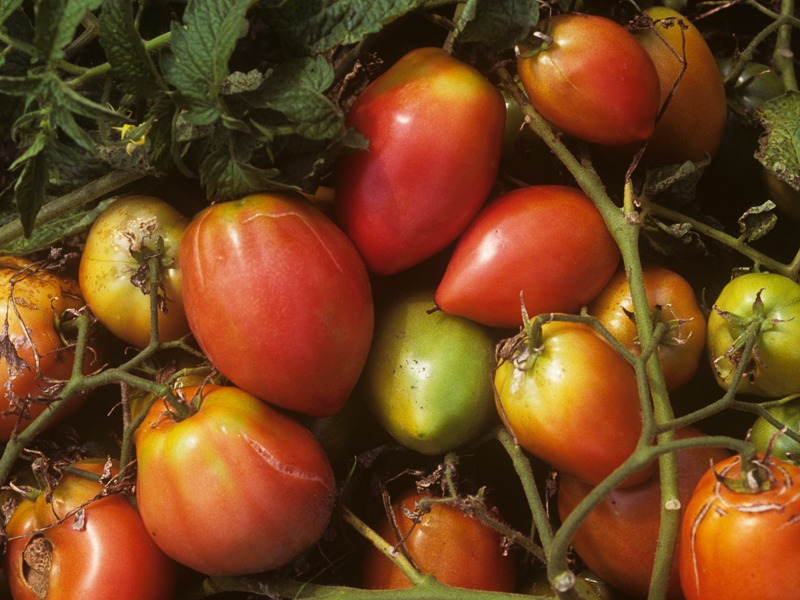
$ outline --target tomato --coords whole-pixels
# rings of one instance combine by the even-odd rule
[[[717,464],[706,472],[700,480],[683,515],[679,548],[679,566],[682,589],[686,600],[721,598],[728,600],[783,600],[796,597],[800,584],[800,571],[797,567],[797,550],[800,545],[800,528],[796,525],[800,517],[800,467],[779,460],[758,455],[763,465],[759,470],[762,483],[760,490],[748,491],[736,487],[746,487],[741,474],[741,457],[737,455]]]
[[[373,345],[363,375],[366,402],[379,423],[402,445],[425,454],[441,454],[461,446],[486,430],[496,419],[491,381],[494,364],[495,340],[486,328],[466,319],[431,310],[434,306],[432,290],[424,289],[406,291],[395,298],[379,313]]]
[[[655,65],[660,81],[662,105],[669,97],[669,104],[657,123],[653,135],[647,144],[646,155],[652,161],[664,164],[676,164],[688,161],[702,161],[706,155],[713,157],[720,145],[726,125],[727,109],[725,87],[714,56],[701,33],[689,20],[673,9],[656,5],[644,11],[654,20],[653,27],[644,30],[637,36]]]
[[[751,116],[767,101],[784,93],[786,88],[780,76],[766,64],[755,62],[749,62],[742,70],[733,86],[732,92],[728,98],[729,105],[738,113]],[[728,77],[732,71],[734,66],[733,59],[725,58],[718,61],[719,70],[723,77]]]
[[[412,518],[417,510],[417,503],[432,496],[411,490],[392,503],[393,518],[397,526],[396,532],[387,515],[375,529],[390,544],[402,545],[420,571],[431,575],[444,584],[463,588],[505,592],[514,591],[516,584],[516,567],[513,557],[504,550],[502,535],[456,506],[439,502],[431,504],[429,512],[417,512],[419,520],[416,524]],[[394,564],[374,547],[369,546],[364,557],[362,571],[362,586],[367,589],[394,589],[411,587],[412,583]]]
[[[540,185],[520,188],[506,193],[486,206],[458,241],[435,295],[436,304],[447,313],[466,317],[489,326],[514,327],[522,324],[520,292],[529,315],[553,312],[576,312],[599,293],[615,273],[620,260],[619,250],[599,212],[589,198],[578,189],[563,186]]]
[[[51,495],[43,491],[34,499],[23,499],[7,523],[8,544],[5,556],[5,567],[13,597],[17,600],[59,600],[92,598],[98,600],[170,600],[175,592],[177,567],[150,539],[137,510],[128,498],[119,493],[105,493],[102,484],[78,474],[64,473]],[[88,459],[73,463],[71,467],[95,476],[102,475],[106,466],[106,459]],[[109,473],[116,474],[119,470],[115,464]]]
[[[0,354],[0,382],[4,391],[0,405],[0,441],[8,441],[15,432],[21,430],[48,408],[50,402],[59,396],[59,385],[70,379],[74,363],[75,349],[61,339],[59,322],[68,317],[69,312],[84,307],[77,281],[63,274],[48,270],[28,259],[13,257],[0,257],[0,288],[3,300],[0,304],[0,324],[8,323],[7,340],[11,345]],[[95,351],[88,350],[84,367],[86,372],[100,361]],[[73,401],[67,408],[67,413],[78,406]],[[61,412],[59,418],[67,415]]]
[[[136,434],[137,470],[136,497],[142,518],[153,541],[175,560],[199,572],[211,575],[244,575],[273,569],[287,564],[319,540],[330,521],[336,488],[330,464],[318,441],[308,429],[248,393],[233,387],[205,386],[201,392],[191,386],[177,391],[185,402],[200,402],[191,415],[181,421],[172,408],[162,401],[154,403]]]
[[[113,202],[97,219],[89,232],[81,258],[79,273],[81,291],[94,316],[116,337],[139,348],[145,347],[150,342],[151,326],[149,283],[146,270],[138,285],[131,282],[144,263],[136,256],[157,251],[159,239],[164,242],[160,262],[163,305],[158,315],[159,335],[160,342],[176,340],[189,333],[182,300],[182,286],[179,259],[180,239],[190,220],[162,199],[150,196],[129,196]]]
[[[800,222],[800,190],[793,187],[787,182],[781,179],[763,167],[761,171],[762,178],[770,200],[774,201],[780,211],[795,221]]]
[[[589,568],[600,578],[615,588],[635,598],[647,597],[658,541],[662,501],[659,473],[654,473],[649,479],[637,485],[614,490],[598,504],[581,524],[572,541],[575,551]],[[698,481],[708,468],[711,461],[722,461],[730,455],[725,449],[712,447],[699,447],[679,451],[676,455],[679,497],[682,506],[686,505]],[[569,474],[562,474],[559,480],[557,503],[559,514],[564,520],[594,487]],[[682,599],[678,569],[678,563],[676,558],[673,563],[669,587],[668,598],[678,600]],[[677,440],[703,435],[692,427],[676,431]]]
[[[544,33],[553,40],[539,49],[520,51],[517,60],[518,74],[534,108],[555,127],[576,138],[601,145],[618,146],[645,141],[653,134],[660,97],[659,79],[653,62],[632,33],[614,21],[604,16],[584,14],[561,14],[553,17]]]
[[[587,600],[613,600],[619,596],[618,594],[594,573],[588,570],[581,570],[576,576],[574,590],[578,593],[580,598]],[[558,596],[556,591],[552,587],[547,579],[546,572],[542,570],[537,575],[531,582],[523,587],[522,593],[539,598],[551,598],[556,599]]]
[[[778,435],[779,431],[765,417],[758,417],[753,424],[750,433],[750,440],[758,452],[766,453],[770,447],[772,455],[784,460],[795,463],[800,461],[800,443],[785,434]],[[787,428],[796,433],[800,433],[800,397],[795,396],[767,409],[770,414]]]
[[[344,156],[337,164],[335,205],[338,221],[360,251],[370,271],[382,275],[397,273],[424,261],[449,245],[464,229],[486,200],[498,170],[504,129],[505,109],[501,93],[476,70],[439,48],[418,48],[405,55],[361,93],[346,115],[346,124],[364,134],[369,141],[369,149]]]
[[[655,265],[646,265],[642,272],[653,323],[673,324],[659,343],[658,352],[668,391],[673,391],[685,385],[695,374],[705,350],[706,320],[690,284],[679,274],[669,269]],[[637,354],[641,352],[636,325],[633,315],[633,304],[627,278],[624,272],[618,272],[588,307],[588,313],[596,317],[628,350]]]
[[[525,331],[507,343],[495,375],[498,410],[521,447],[559,471],[573,475],[596,485],[625,461],[635,449],[642,430],[639,396],[633,368],[613,347],[587,324],[555,321],[543,325],[535,350],[529,347],[530,339]],[[627,479],[626,485],[644,480],[655,469],[654,465]]]
[[[332,415],[344,405],[360,374],[369,350],[373,329],[373,303],[370,283],[362,259],[346,235],[308,200],[296,194],[255,194],[239,200],[213,205],[194,218],[183,236],[180,257],[183,275],[184,302],[191,331],[208,358],[234,384],[260,398],[281,407],[316,416]]]
[[[720,292],[709,315],[707,327],[708,337],[707,347],[717,381],[722,388],[727,390],[734,372],[741,360],[747,360],[748,366],[738,388],[739,393],[776,398],[800,392],[800,284],[780,274],[752,272],[733,278]],[[751,356],[741,357],[744,341],[740,338],[748,326],[757,328],[758,341]]]

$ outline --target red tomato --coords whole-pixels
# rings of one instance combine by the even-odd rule
[[[637,485],[614,490],[599,503],[582,523],[572,541],[574,549],[587,566],[601,579],[619,590],[636,598],[645,598],[648,592],[658,541],[661,506],[661,491],[659,473],[654,473],[649,479]],[[683,507],[687,504],[695,486],[712,461],[724,460],[730,455],[725,449],[710,447],[700,447],[680,451],[676,454],[680,503]],[[560,517],[564,520],[594,487],[569,474],[562,474],[559,480],[557,504]],[[668,598],[678,600],[682,597],[678,572],[678,560],[674,558]],[[701,432],[691,427],[675,432],[678,439],[700,436]]]
[[[368,87],[358,98],[347,114],[346,124],[364,134],[369,140],[369,150],[344,156],[337,164],[336,209],[339,222],[358,248],[371,272],[384,275],[400,272],[432,256],[452,242],[463,230],[485,202],[498,170],[504,131],[505,105],[501,93],[476,70],[439,48],[419,48],[408,53]]]
[[[655,130],[647,145],[646,156],[653,161],[665,164],[678,164],[688,160],[701,161],[706,155],[713,157],[719,147],[725,128],[727,116],[727,105],[724,84],[715,58],[703,36],[689,20],[673,9],[657,5],[644,11],[655,21],[653,29],[645,29],[637,36],[654,63],[660,80],[661,100],[662,105],[672,92],[667,109],[657,122]],[[687,64],[684,71],[682,59]]]
[[[320,539],[330,519],[336,487],[330,464],[320,444],[309,430],[248,393],[233,387],[205,386],[201,399],[193,398],[198,392],[197,388],[183,388],[177,392],[187,401],[199,400],[199,406],[191,416],[181,421],[165,402],[155,402],[137,431],[136,444],[138,463],[136,495],[142,518],[154,542],[175,560],[199,572],[211,575],[244,575],[269,570],[285,565]]]
[[[650,264],[643,269],[644,282],[653,322],[674,323],[659,345],[659,355],[668,391],[673,391],[685,385],[694,375],[705,352],[706,320],[690,284],[679,274],[671,270]],[[599,320],[626,348],[637,354],[641,352],[636,325],[633,315],[633,304],[627,278],[624,272],[618,272],[589,306],[587,311]]]
[[[707,471],[699,481],[683,516],[679,550],[681,584],[686,600],[724,599],[729,600],[784,600],[797,597],[800,586],[800,571],[797,558],[800,542],[800,467],[774,458],[767,460],[759,453],[758,458],[764,466],[759,468],[761,487],[750,491],[741,474],[741,457],[737,455],[719,463]]]
[[[600,145],[617,146],[646,140],[653,134],[659,104],[659,79],[653,62],[631,32],[607,17],[584,14],[561,14],[552,18],[545,33],[553,39],[540,49],[521,51],[517,59],[518,74],[533,105],[540,114],[557,128],[574,137]]]
[[[59,396],[58,382],[65,382],[71,377],[74,361],[74,347],[66,345],[61,338],[58,324],[69,310],[76,310],[84,306],[77,281],[67,276],[45,269],[29,260],[15,257],[0,257],[0,290],[3,300],[0,304],[0,324],[8,323],[8,339],[21,362],[7,360],[10,349],[0,355],[0,383],[4,392],[0,401],[0,441],[8,441],[14,432],[22,430],[33,419],[47,409],[50,402]],[[93,350],[86,353],[85,370],[90,370],[99,359]],[[72,410],[78,406],[73,403],[67,410]]]
[[[430,574],[444,584],[463,588],[505,592],[514,591],[516,586],[516,566],[514,560],[503,548],[503,539],[500,534],[454,505],[434,503],[429,512],[422,513],[417,524],[410,517],[417,509],[417,502],[431,496],[410,490],[391,505],[398,531],[394,530],[388,516],[383,519],[375,530],[389,543],[403,546],[422,573]],[[374,547],[370,545],[364,558],[361,584],[368,589],[394,589],[411,587],[412,583],[394,564]]]
[[[589,326],[583,323],[551,322],[542,326],[542,337],[534,354],[528,346],[529,338],[524,332],[507,344],[495,375],[498,410],[521,447],[558,470],[573,475],[593,484],[597,484],[623,463],[634,451],[642,430],[639,396],[633,368],[612,346]],[[655,469],[654,465],[630,477],[625,483],[630,485],[646,479]]]
[[[8,542],[5,557],[5,568],[10,588],[15,600],[86,600],[171,600],[175,591],[177,569],[175,564],[151,540],[136,509],[129,499],[118,493],[103,494],[103,485],[76,474],[66,473],[52,491],[52,497],[43,491],[35,500],[24,499],[17,507],[6,527]],[[90,459],[72,463],[72,467],[93,475],[103,475],[106,460]],[[116,464],[111,472],[117,474]]]
[[[181,243],[184,301],[191,330],[207,357],[235,385],[270,403],[314,416],[332,415],[344,405],[362,370],[371,344],[374,317],[370,283],[363,262],[352,244],[339,228],[304,197],[282,194],[259,194],[213,206],[200,213],[187,228]]]
[[[599,212],[589,198],[580,191],[571,187],[542,185],[525,187],[508,192],[485,207],[459,240],[435,295],[436,304],[445,312],[466,317],[489,326],[512,327],[522,325],[520,291],[529,315],[553,312],[575,313],[596,296],[615,273],[620,259],[620,253]]]

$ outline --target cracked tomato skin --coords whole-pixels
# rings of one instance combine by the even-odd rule
[[[679,566],[682,589],[686,600],[724,599],[729,600],[784,600],[797,597],[800,583],[797,554],[800,543],[800,467],[774,458],[767,463],[772,484],[768,490],[754,493],[735,491],[718,480],[718,475],[730,479],[740,477],[741,457],[736,455],[715,465],[705,473],[698,483],[683,516],[678,551]],[[764,463],[764,454],[758,456]]]
[[[115,492],[93,501],[103,489],[101,484],[78,475],[66,473],[55,487],[49,502],[45,493],[41,493],[35,501],[24,499],[16,509],[6,527],[9,539],[5,557],[5,569],[10,589],[15,600],[41,600],[37,593],[46,584],[46,599],[53,600],[170,600],[176,589],[177,565],[152,542],[133,503],[125,496]],[[42,579],[33,576],[32,569],[23,559],[26,547],[35,539],[42,539],[51,546],[50,572]],[[85,459],[70,466],[93,475],[103,475],[106,459]],[[83,525],[74,513],[85,503]]]
[[[361,93],[346,115],[346,124],[362,133],[369,141],[369,149],[345,155],[338,163],[335,206],[338,222],[358,247],[370,271],[380,275],[394,274],[420,263],[443,249],[459,235],[485,202],[498,171],[504,133],[505,104],[501,94],[482,74],[439,48],[418,48],[405,55]]]
[[[607,146],[620,146],[647,140],[653,133],[659,108],[660,89],[658,74],[652,60],[633,34],[616,22],[604,16],[574,13],[557,15],[551,19],[549,29],[545,32],[554,41],[539,51],[521,51],[517,59],[518,74],[533,105],[542,116],[560,130],[581,140]]]
[[[234,387],[206,385],[200,393],[198,388],[181,388],[177,393],[188,402],[200,401],[195,413],[179,421],[164,400],[155,402],[136,433],[138,467],[136,497],[143,521],[154,542],[176,561],[202,573],[221,576],[245,575],[270,570],[287,564],[320,539],[331,517],[336,487],[331,465],[320,444],[309,430],[250,394]]]
[[[274,405],[317,417],[328,416],[340,411],[352,391],[364,365],[372,339],[374,314],[371,285],[362,259],[348,237],[311,202],[298,195],[264,193],[210,206],[193,219],[182,238],[180,257],[183,281],[184,304],[190,328],[206,356],[234,385]]]

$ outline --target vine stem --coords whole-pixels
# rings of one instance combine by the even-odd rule
[[[791,42],[793,25],[787,21],[791,18],[798,20],[794,17],[795,5],[795,0],[782,0],[781,5],[781,21],[785,20],[788,22],[782,22],[778,30],[775,48],[773,54],[773,63],[780,75],[787,90],[797,90],[798,86],[794,64],[794,59]]]

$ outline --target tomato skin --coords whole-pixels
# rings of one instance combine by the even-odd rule
[[[151,196],[129,196],[113,202],[97,219],[88,234],[79,269],[79,281],[83,295],[95,316],[116,337],[139,348],[145,347],[150,342],[150,298],[130,281],[141,265],[131,254],[131,243],[142,244],[155,251],[157,238],[162,237],[164,244],[161,272],[166,311],[159,311],[159,341],[172,341],[187,335],[189,330],[183,306],[179,248],[182,235],[189,222],[187,218],[165,201]]]
[[[587,324],[555,321],[542,326],[542,339],[532,364],[515,366],[515,362],[525,358],[526,349],[519,348],[508,358],[499,363],[495,376],[498,410],[521,447],[559,471],[571,474],[592,484],[597,484],[623,463],[634,451],[642,430],[641,411],[635,374],[630,364],[605,340]],[[628,478],[624,485],[631,485],[647,478],[656,469],[653,464]]]
[[[739,478],[742,459],[737,455],[719,463],[707,471],[699,481],[683,516],[679,549],[680,573],[682,588],[686,600],[721,598],[728,600],[780,600],[796,597],[800,584],[800,571],[797,567],[797,550],[800,545],[800,528],[796,525],[800,517],[800,467],[772,458],[767,465],[774,480],[770,490],[757,493],[738,492],[719,482],[714,472],[727,478]],[[777,557],[773,560],[760,560],[768,557]]]
[[[243,575],[269,570],[285,565],[320,539],[330,519],[336,488],[331,466],[319,443],[309,430],[248,393],[233,387],[205,386],[198,412],[179,422],[164,402],[156,402],[137,431],[136,442],[138,465],[136,496],[142,518],[152,539],[168,555],[180,563],[207,575]],[[189,401],[198,392],[197,387],[179,389],[180,396]]]
[[[685,385],[695,374],[705,351],[706,319],[699,305],[691,285],[679,274],[669,269],[655,265],[646,265],[643,270],[644,283],[651,312],[656,321],[664,322],[679,321],[675,328],[669,332],[659,345],[659,355],[668,392],[673,391]],[[632,317],[633,304],[625,272],[618,272],[588,307],[589,314],[594,316],[629,350],[637,354],[641,352],[635,321]]]
[[[743,376],[738,389],[739,393],[776,398],[800,392],[800,346],[797,342],[800,337],[800,285],[789,278],[775,273],[753,273],[736,276],[720,292],[709,315],[707,323],[708,340],[707,348],[717,382],[722,388],[727,390],[736,367],[733,361],[726,354],[743,331],[743,326],[737,325],[734,319],[725,318],[719,311],[725,311],[744,318],[753,317],[753,306],[759,291],[765,314],[759,340],[754,351],[757,357],[753,377]]]
[[[782,460],[797,463],[800,459],[800,443],[785,434],[778,435],[779,430],[763,417],[759,416],[755,421],[750,431],[749,441],[753,444],[758,452],[766,453],[770,447],[772,455]],[[772,416],[790,430],[800,433],[800,398],[794,397],[766,409]]]
[[[661,490],[658,472],[637,485],[614,490],[599,503],[582,523],[572,541],[576,553],[598,577],[615,588],[635,598],[645,598],[648,592],[658,541],[661,505]],[[679,451],[676,458],[680,502],[683,507],[687,504],[700,477],[707,471],[710,461],[722,461],[730,455],[725,449],[711,447],[699,447]],[[559,480],[557,503],[560,518],[565,519],[594,487],[569,474],[562,474]],[[682,597],[676,556],[673,562],[667,599],[678,600]],[[703,435],[699,430],[688,427],[675,432],[677,440]]]
[[[471,321],[438,311],[428,312],[434,307],[433,292],[427,288],[405,292],[394,299],[379,313],[373,345],[363,375],[367,403],[376,420],[401,444],[423,454],[441,454],[456,449],[484,432],[496,419],[491,379],[494,366],[495,341],[487,329]]]
[[[665,102],[680,75],[680,81],[670,99],[668,106],[657,122],[654,132],[647,145],[646,156],[652,161],[664,164],[677,164],[687,161],[701,161],[708,155],[713,158],[719,147],[724,133],[727,117],[727,105],[724,84],[715,58],[701,33],[690,21],[674,10],[661,5],[644,10],[654,21],[655,30],[646,28],[637,37],[654,62],[660,80],[661,104]],[[677,57],[684,56],[685,51],[686,69]]]
[[[0,384],[4,390],[0,404],[0,441],[8,441],[14,432],[22,430],[36,417],[47,409],[52,398],[43,390],[55,380],[67,381],[71,376],[74,363],[74,347],[65,345],[60,338],[58,322],[68,310],[77,310],[84,306],[77,281],[67,276],[39,268],[27,258],[0,257],[0,289],[4,300],[0,304],[0,324],[8,320],[8,336],[18,355],[27,364],[18,371],[0,355]],[[23,420],[18,415],[4,412],[20,409],[6,390],[8,385],[16,397],[36,399],[30,405]],[[87,351],[84,371],[90,370],[101,359],[92,351]],[[12,291],[12,281],[15,304],[6,301]],[[78,407],[78,401],[65,408],[68,412]],[[58,418],[67,416],[63,411]],[[37,373],[37,352],[39,356]]]
[[[533,54],[521,53],[517,59],[518,74],[533,105],[544,118],[564,132],[581,140],[607,146],[619,146],[644,141],[653,134],[659,103],[660,87],[655,66],[634,35],[613,20],[599,15],[577,14],[561,14],[552,18],[547,33],[553,40],[552,44]]]
[[[498,171],[504,130],[505,106],[501,93],[476,70],[439,48],[419,48],[408,53],[363,91],[346,115],[346,124],[364,134],[370,142],[369,150],[346,155],[338,162],[335,206],[338,221],[360,251],[370,271],[382,275],[398,273],[427,259],[446,247],[460,234],[485,202]]]
[[[516,566],[512,556],[503,552],[502,536],[488,526],[469,516],[456,506],[434,502],[429,512],[422,515],[420,523],[414,525],[404,510],[414,512],[419,501],[429,496],[410,489],[391,505],[400,535],[398,539],[386,515],[375,529],[389,543],[402,543],[421,571],[432,575],[442,583],[462,588],[504,592],[514,591],[516,586]],[[367,589],[396,589],[412,587],[412,583],[393,563],[371,545],[366,551],[362,568],[362,586]]]
[[[233,384],[272,404],[314,416],[329,416],[343,407],[359,376],[367,356],[373,332],[373,303],[370,283],[363,262],[351,242],[335,224],[303,197],[284,194],[255,194],[236,201],[214,205],[199,214],[187,228],[181,244],[184,302],[191,330],[207,357]]]
[[[5,569],[13,596],[17,600],[40,600],[35,587],[27,583],[25,573],[30,569],[24,564],[23,553],[34,537],[42,536],[50,543],[52,550],[50,567],[46,576],[48,600],[78,600],[88,598],[100,600],[170,600],[176,590],[177,566],[151,541],[134,505],[123,495],[113,493],[92,501],[102,490],[102,484],[72,474],[65,474],[54,490],[50,502],[42,492],[35,501],[24,499],[17,508],[6,527],[9,540],[5,558]],[[103,474],[105,459],[86,459],[72,464],[75,468],[97,475]],[[77,526],[76,516],[67,516],[86,502],[84,527]],[[58,524],[58,518],[66,518]]]
[[[520,188],[508,192],[487,205],[460,238],[434,296],[437,304],[444,312],[465,317],[489,326],[514,327],[522,325],[520,291],[529,315],[553,312],[575,313],[599,293],[615,273],[620,260],[620,253],[599,212],[589,198],[577,189],[554,185],[539,185]]]

